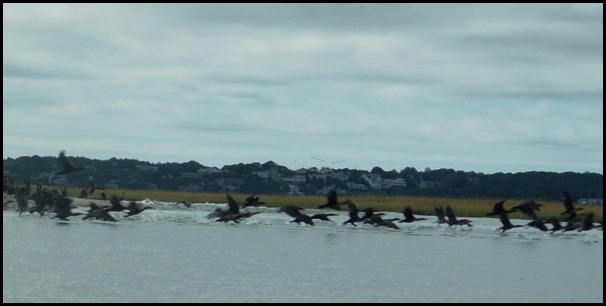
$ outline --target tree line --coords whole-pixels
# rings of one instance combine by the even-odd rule
[[[374,167],[371,171],[352,169],[313,168],[296,171],[272,162],[228,165],[223,166],[219,171],[201,175],[198,170],[211,168],[194,161],[179,163],[151,163],[134,159],[111,158],[107,161],[76,156],[69,159],[75,164],[85,167],[85,170],[70,174],[61,184],[73,187],[86,187],[89,181],[101,186],[113,185],[128,189],[145,189],[182,190],[186,188],[210,192],[226,192],[226,185],[235,184],[239,193],[287,194],[295,185],[302,194],[318,194],[324,192],[326,188],[333,188],[352,193],[465,198],[504,198],[561,200],[562,192],[567,190],[575,199],[582,198],[592,198],[603,199],[603,174],[566,172],[562,173],[535,171],[515,173],[499,173],[489,174],[442,169],[419,171],[413,167],[407,167],[403,169],[386,171],[379,167]],[[27,183],[48,185],[58,179],[54,173],[61,167],[57,158],[53,156],[45,157],[35,155],[3,159],[3,173],[16,183]],[[376,189],[372,188],[366,178],[373,176],[391,180],[402,179],[406,182],[406,187],[396,187]],[[268,171],[286,177],[296,175],[305,176],[305,181],[287,182],[280,179],[261,178],[258,173]],[[345,174],[348,178],[344,180],[330,176],[319,178],[315,174],[329,172]],[[348,183],[363,185],[367,189],[352,189]]]

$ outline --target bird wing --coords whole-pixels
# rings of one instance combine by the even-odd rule
[[[65,152],[66,151],[62,150],[59,155],[59,159],[62,166],[66,171],[73,170],[74,168],[72,164],[70,163],[65,154]]]
[[[229,213],[234,214],[238,214],[239,212],[239,207],[238,203],[233,199],[233,197],[229,194],[226,195],[228,206],[229,204]]]
[[[328,204],[335,205],[338,203],[337,199],[337,195],[336,190],[330,190],[327,196]]]

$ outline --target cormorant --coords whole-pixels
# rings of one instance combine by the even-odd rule
[[[435,212],[438,219],[436,222],[439,224],[448,223],[448,222],[446,219],[444,209],[442,206],[435,206]]]
[[[239,220],[243,218],[247,218],[261,212],[240,212],[240,208],[239,205],[228,192],[226,196],[228,206],[228,210],[222,210],[218,208],[214,213],[209,214],[208,218],[212,215],[218,216],[219,218],[217,221],[225,222],[232,221],[239,223]]]
[[[94,218],[100,220],[106,221],[117,222],[117,220],[107,211],[100,208],[93,202],[92,201],[89,205],[90,208],[86,215],[83,217],[83,221],[90,218]]]
[[[361,217],[361,221],[367,223],[366,220],[368,220],[374,217],[375,216],[380,216],[385,215],[385,213],[379,212],[380,213],[375,213],[373,208],[372,207],[368,207],[364,209],[364,213],[366,213]]]
[[[561,215],[568,214],[569,214],[571,218],[574,213],[575,217],[576,215],[575,211],[582,210],[584,209],[582,208],[575,208],[573,202],[573,201],[569,194],[565,191],[563,193],[564,200],[563,198],[563,203],[565,210],[565,211],[561,213]]]
[[[561,230],[563,229],[559,221],[556,217],[553,217],[549,219],[548,222],[552,224],[553,227],[552,228],[550,232],[551,233],[555,233],[553,232]]]
[[[320,214],[315,214],[310,217],[312,220],[315,219],[326,221],[331,221],[332,223],[332,220],[327,217],[333,216],[337,216],[337,214],[331,213],[318,213]]]
[[[512,225],[512,223],[510,221],[507,213],[502,213],[500,216],[500,220],[503,225],[502,227],[496,229],[500,229],[503,231],[500,233],[503,233],[508,230],[513,228],[520,227],[524,227],[521,225]]]
[[[130,217],[128,216],[136,215],[142,212],[147,209],[152,208],[151,206],[146,206],[140,205],[134,201],[131,201],[126,209],[128,209],[129,210],[127,214],[123,217]]]
[[[519,211],[523,213],[529,217],[533,220],[534,220],[538,219],[534,211],[540,211],[540,206],[542,206],[542,204],[537,203],[532,200],[520,204],[511,208],[509,212],[512,212]]]
[[[245,199],[245,203],[241,206],[258,206],[262,204],[266,204],[265,202],[259,201],[259,197],[254,197],[254,194],[251,195]]]
[[[582,218],[580,224],[579,232],[580,231],[585,231],[593,229],[595,227],[593,223],[594,215],[593,211],[588,213],[580,215],[582,216]]]
[[[347,200],[343,202],[338,202],[336,189],[335,191],[334,188],[332,191],[331,189],[327,195],[327,203],[326,203],[317,207],[320,209],[325,208],[332,208],[336,210],[341,210],[340,205],[343,204],[347,204],[352,201]]]
[[[105,211],[122,211],[126,209],[120,202],[120,200],[116,195],[112,195],[111,199],[110,200],[111,206],[102,208]]]
[[[71,210],[71,204],[73,201],[72,199],[61,196],[58,196],[54,198],[55,210],[53,211],[57,214],[51,218],[58,218],[65,221],[69,221],[68,217],[82,215],[82,213],[73,213]]]
[[[545,224],[545,221],[542,220],[537,218],[528,223],[526,226],[529,226],[534,227],[542,231],[547,231],[548,229]]]
[[[503,213],[507,213],[512,212],[511,210],[509,211],[505,210],[503,206],[503,205],[506,200],[502,200],[494,204],[493,211],[489,213],[485,214],[488,216],[502,215]]]
[[[55,173],[56,174],[66,174],[85,169],[83,168],[85,167],[76,167],[71,163],[70,163],[65,154],[65,150],[62,150],[59,155],[59,159],[61,164],[63,168],[63,170]]]
[[[449,224],[449,227],[453,225],[467,225],[468,227],[472,227],[471,220],[465,219],[458,220],[454,214],[454,213],[449,205],[447,205],[446,210],[446,215],[448,219],[447,223]]]
[[[349,218],[347,221],[343,222],[343,225],[350,223],[355,226],[358,226],[354,223],[356,222],[360,222],[363,220],[359,217],[358,212],[358,210],[356,206],[353,202],[347,204],[349,209]]]
[[[404,209],[403,213],[405,218],[399,221],[399,223],[405,222],[407,223],[416,222],[414,221],[428,220],[425,218],[418,218],[413,215],[413,212],[411,207],[410,206],[406,206]]]
[[[296,222],[298,223],[303,222],[309,225],[313,226],[315,225],[311,217],[303,213],[301,213],[302,208],[294,206],[287,206],[283,207],[278,210],[279,212],[283,212],[296,219],[289,222]]]

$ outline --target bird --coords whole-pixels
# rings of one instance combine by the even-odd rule
[[[503,205],[506,200],[502,200],[494,204],[493,211],[489,213],[486,214],[487,216],[502,215],[503,213],[507,213],[511,212],[504,209]]]
[[[442,206],[435,206],[435,212],[438,219],[438,220],[435,222],[439,224],[448,223],[448,222],[446,219],[444,209]]]
[[[545,224],[545,221],[537,218],[528,223],[526,226],[534,227],[542,231],[548,231],[548,229]]]
[[[542,204],[537,203],[533,200],[525,202],[511,208],[509,212],[512,212],[519,211],[523,213],[529,217],[533,220],[534,220],[538,219],[534,211],[540,211],[540,206],[542,206]]]
[[[406,206],[403,212],[405,218],[400,220],[399,223],[405,222],[407,223],[416,222],[414,221],[428,220],[425,218],[418,218],[413,215],[413,212],[411,207],[410,206]]]
[[[349,209],[349,218],[347,221],[343,222],[343,225],[350,223],[354,226],[358,226],[354,223],[358,222],[362,222],[362,220],[359,216],[358,214],[358,210],[356,206],[353,202],[347,204]]]
[[[89,205],[90,209],[84,217],[83,216],[83,220],[89,219],[90,218],[94,218],[98,220],[117,222],[117,220],[107,211],[99,207],[93,202],[89,203]]]
[[[254,197],[254,194],[251,195],[245,199],[245,203],[241,206],[258,206],[262,204],[266,204],[265,202],[259,201],[259,197]]]
[[[336,210],[341,210],[340,205],[342,204],[346,204],[350,202],[351,201],[347,200],[343,202],[338,202],[336,190],[332,189],[327,195],[327,203],[326,203],[317,207],[320,209],[325,208],[332,208]]]
[[[572,214],[576,216],[576,212],[574,211],[583,210],[583,208],[575,208],[572,199],[568,193],[569,192],[564,191],[563,194],[564,200],[563,198],[563,203],[565,210],[565,211],[561,213],[561,215],[568,214],[572,217]]]
[[[110,199],[111,206],[102,208],[105,211],[122,211],[126,209],[120,202],[120,200],[116,195],[112,195]]]
[[[28,201],[30,197],[31,189],[31,183],[28,182],[26,186],[18,188],[15,193],[17,204],[17,211],[21,216],[21,213],[27,211],[28,207]]]
[[[56,208],[52,211],[56,213],[57,214],[51,218],[57,218],[61,220],[68,221],[69,221],[68,217],[82,215],[82,213],[75,213],[71,211],[71,204],[73,201],[72,199],[62,196],[59,195],[54,198],[54,204]]]
[[[318,213],[320,214],[315,214],[310,217],[312,220],[315,219],[326,221],[331,221],[332,223],[332,220],[327,217],[333,216],[337,216],[337,214],[331,213]]]
[[[240,219],[247,218],[259,213],[261,212],[240,212],[240,206],[231,195],[227,192],[226,197],[228,206],[227,210],[223,210],[219,208],[216,209],[214,213],[209,214],[207,217],[213,216],[214,217],[220,217],[216,221],[224,222],[233,221],[238,224]]]
[[[293,206],[287,206],[283,207],[278,210],[279,212],[283,212],[292,217],[296,219],[289,221],[292,222],[296,222],[298,223],[303,222],[311,226],[315,225],[311,217],[301,212],[304,208]]]
[[[470,223],[473,221],[466,219],[462,219],[458,220],[455,215],[450,206],[448,205],[447,204],[446,211],[446,215],[448,219],[447,222],[449,225],[449,227],[453,225],[465,225],[469,227],[470,227],[474,226]]]
[[[521,225],[512,225],[512,223],[510,221],[507,213],[502,213],[500,216],[500,220],[503,225],[502,227],[496,229],[500,229],[502,230],[501,233],[505,233],[504,232],[513,228],[520,227],[524,227]]]
[[[593,229],[595,227],[593,223],[594,215],[594,213],[592,212],[588,212],[590,213],[582,214],[582,219],[581,219],[579,231],[585,231]]]
[[[552,228],[550,232],[550,233],[554,233],[555,232],[563,229],[559,221],[556,217],[553,217],[549,219],[548,222],[552,224],[553,227]]]
[[[372,214],[369,218],[364,220],[363,222],[365,223],[369,223],[375,226],[383,226],[399,230],[400,229],[396,224],[392,223],[397,220],[401,220],[398,218],[384,219],[380,216],[383,214]]]
[[[385,215],[385,213],[379,212],[380,213],[375,213],[373,208],[372,207],[368,207],[364,209],[364,215],[361,217],[361,221],[364,222],[367,220],[371,219],[376,216],[380,216]]]
[[[70,163],[65,154],[65,150],[62,150],[59,155],[59,159],[63,170],[54,173],[58,175],[63,174],[68,174],[74,172],[79,171],[84,169],[84,167],[77,167]]]
[[[142,212],[147,209],[152,208],[151,206],[145,206],[137,204],[135,201],[130,201],[130,202],[126,209],[128,209],[129,210],[127,214],[123,217],[128,217],[134,215],[136,215]]]

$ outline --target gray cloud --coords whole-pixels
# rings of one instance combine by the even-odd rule
[[[273,160],[293,168],[337,165],[370,170],[374,166],[399,169],[406,167],[442,167],[481,172],[554,171],[603,172],[603,7],[599,4],[157,4],[3,4],[3,157],[27,155],[54,155],[61,149],[95,158],[123,157],[152,161],[196,161],[212,165]]]

